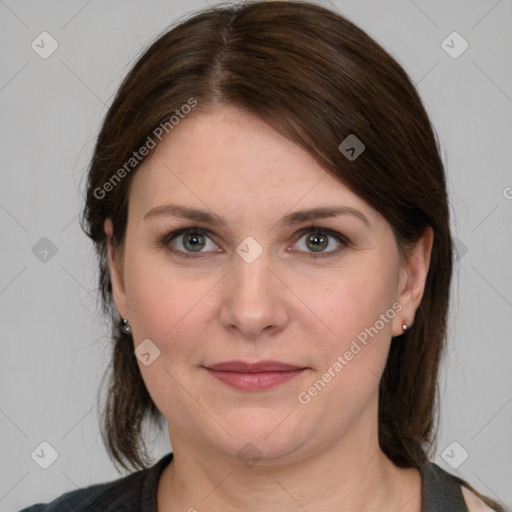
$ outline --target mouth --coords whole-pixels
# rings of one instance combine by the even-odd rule
[[[237,389],[249,391],[258,391],[272,388],[285,383],[305,372],[309,368],[284,363],[276,361],[263,361],[255,363],[240,361],[230,361],[204,367],[212,376],[226,384]]]

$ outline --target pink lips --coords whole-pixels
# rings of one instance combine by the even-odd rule
[[[245,390],[261,390],[268,389],[288,381],[302,373],[307,368],[287,364],[276,361],[262,361],[255,363],[250,363],[238,360],[236,361],[229,361],[205,367],[209,373],[221,381],[235,388]]]

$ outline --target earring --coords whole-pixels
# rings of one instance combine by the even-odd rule
[[[408,328],[407,324],[403,323],[402,326],[402,328],[404,331]]]
[[[128,335],[131,333],[131,329],[126,319],[124,319],[122,320],[121,329],[123,333],[123,334]]]

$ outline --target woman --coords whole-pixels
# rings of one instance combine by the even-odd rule
[[[112,318],[113,352],[109,394],[104,413],[104,440],[114,463],[140,470],[116,481],[70,492],[47,505],[39,504],[25,510],[264,511],[312,510],[361,511],[505,510],[500,505],[428,460],[436,438],[437,375],[445,340],[452,266],[452,248],[445,177],[433,129],[417,92],[400,65],[370,37],[342,16],[313,4],[297,2],[257,2],[202,11],[160,37],[140,58],[123,82],[101,129],[89,172],[83,228],[97,248],[104,310]],[[141,433],[144,419],[167,420],[173,451],[150,468]]]

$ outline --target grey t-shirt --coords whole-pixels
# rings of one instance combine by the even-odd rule
[[[107,483],[92,485],[88,487],[68,492],[47,504],[37,503],[19,512],[157,512],[157,490],[160,477],[166,466],[172,461],[172,452],[162,457],[156,464],[146,470],[140,470],[122,478]],[[468,512],[460,487],[460,480],[455,476],[447,472],[434,463],[426,462],[420,469],[423,484],[422,499],[422,512]]]

